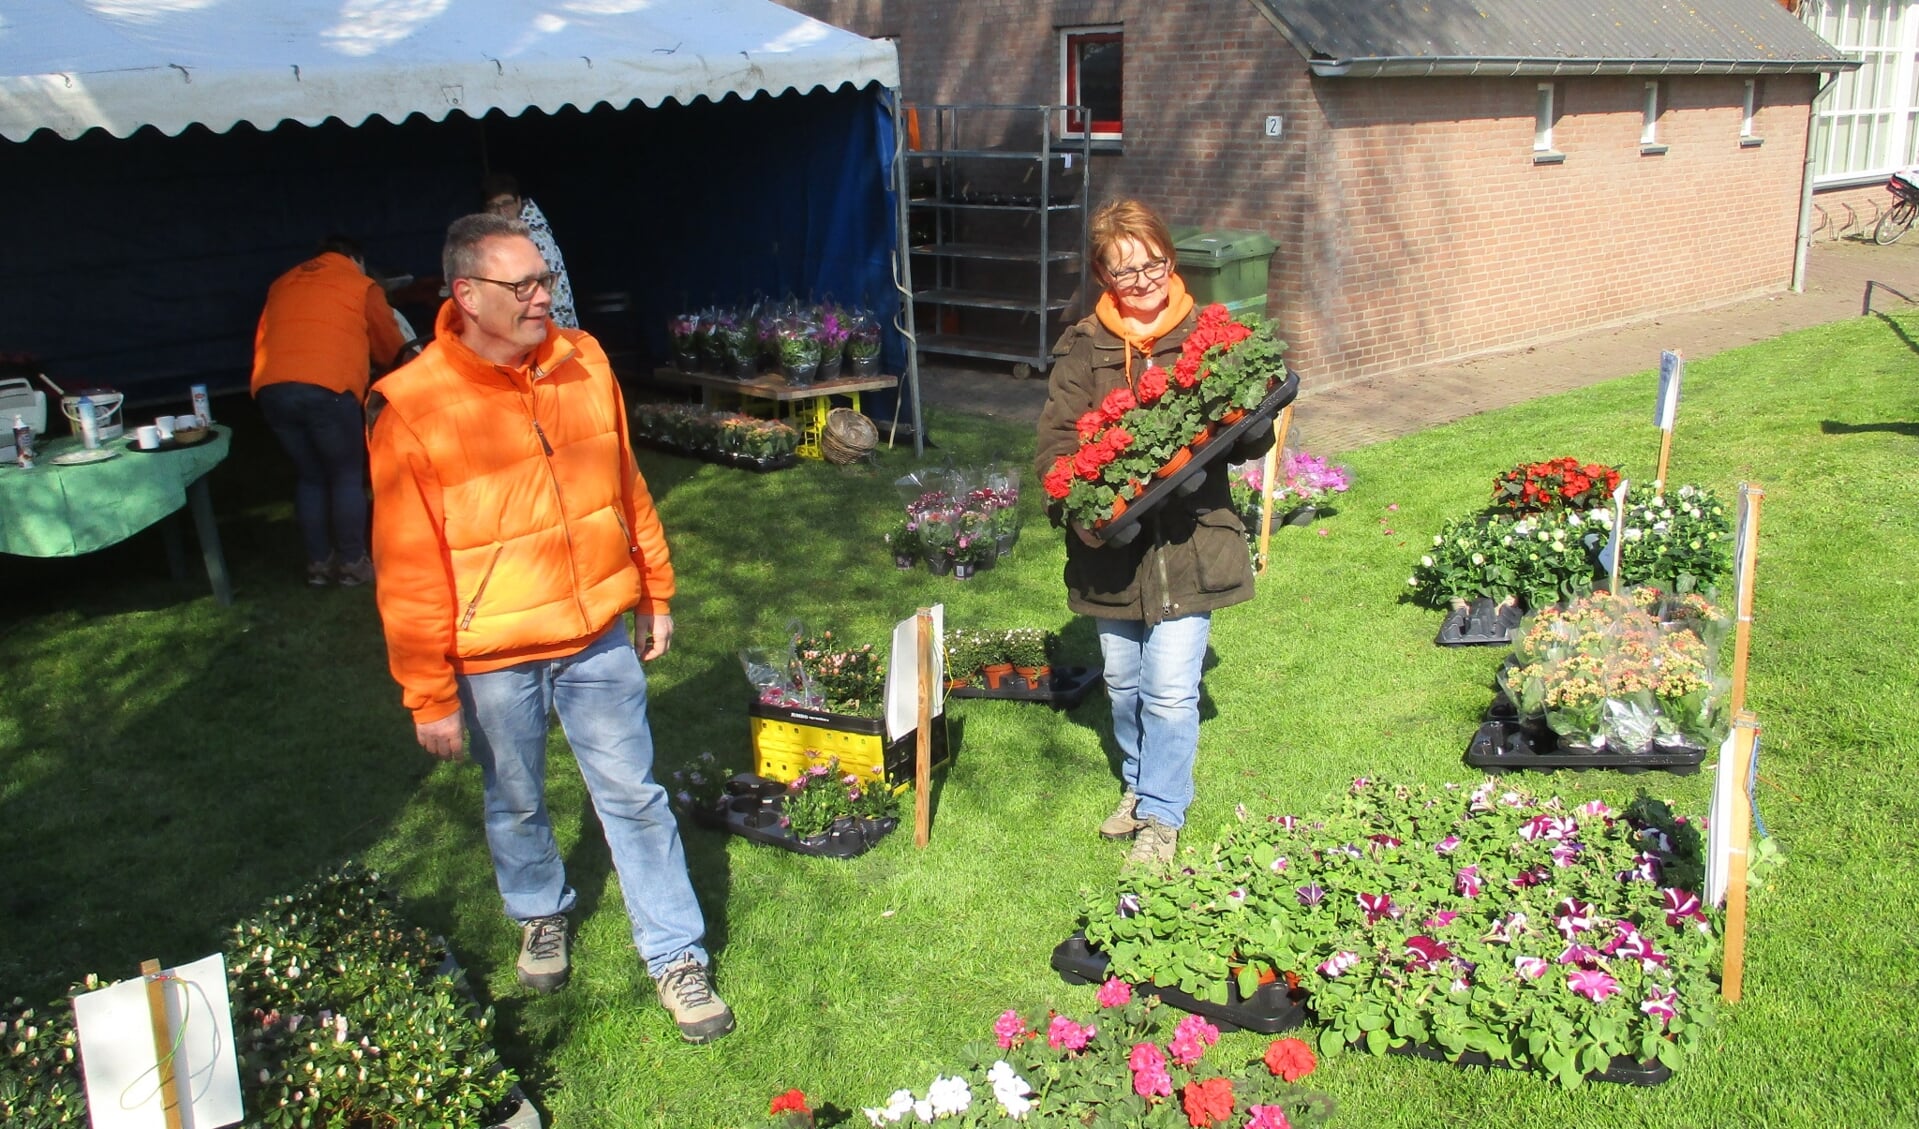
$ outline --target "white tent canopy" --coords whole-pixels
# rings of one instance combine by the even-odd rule
[[[852,35],[766,0],[255,0],[0,0],[0,137],[20,142],[42,128],[72,139],[95,127],[121,138],[149,125],[172,137],[195,123],[222,134],[243,121],[265,130],[289,121],[313,126],[334,117],[352,126],[375,116],[396,123],[417,112],[439,121],[455,110],[475,118],[497,109],[509,113],[679,102],[873,84],[899,87],[894,45]]]

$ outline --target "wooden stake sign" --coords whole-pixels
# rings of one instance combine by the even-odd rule
[[[1659,385],[1654,424],[1663,432],[1654,486],[1656,492],[1663,492],[1667,477],[1673,433],[1683,374],[1683,358],[1677,351],[1663,351],[1661,356]]]
[[[1288,403],[1281,411],[1275,422],[1275,442],[1263,461],[1260,527],[1258,541],[1258,561],[1256,574],[1264,575],[1268,562],[1273,513],[1274,494],[1283,450],[1292,419],[1293,404]]]
[[[932,706],[939,689],[935,681],[935,643],[937,636],[932,608],[920,607],[916,617],[917,628],[918,710],[915,771],[915,807],[914,822],[916,847],[925,848],[930,840],[930,801]]]
[[[1715,835],[1723,834],[1726,845],[1725,927],[1722,966],[1722,998],[1729,1003],[1739,1002],[1742,992],[1744,947],[1746,931],[1746,893],[1750,837],[1751,794],[1749,785],[1758,730],[1752,713],[1743,712],[1735,718],[1730,741],[1730,752],[1722,750],[1721,774],[1731,776],[1731,798],[1711,829]]]
[[[76,995],[73,1002],[80,1053],[83,1058],[89,1120],[94,1129],[207,1129],[234,1124],[244,1117],[223,957],[217,954],[167,970],[156,959],[142,962],[140,976]]]
[[[1733,729],[1722,750],[1715,779],[1708,832],[1707,901],[1726,908],[1721,996],[1729,1003],[1741,999],[1746,921],[1746,890],[1753,799],[1751,791],[1759,729],[1754,715],[1744,707],[1759,526],[1759,509],[1765,493],[1756,485],[1740,484],[1735,539],[1734,654],[1728,707],[1733,718]]]

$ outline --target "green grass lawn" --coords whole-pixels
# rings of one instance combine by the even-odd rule
[[[856,1114],[902,1086],[920,1091],[1004,1010],[1091,1012],[1092,988],[1067,986],[1047,967],[1050,948],[1074,929],[1080,894],[1111,877],[1125,850],[1092,834],[1116,797],[1102,695],[1069,713],[1009,702],[950,702],[956,760],[936,784],[932,845],[915,850],[908,829],[850,863],[800,857],[692,827],[683,831],[722,991],[739,1015],[738,1033],[709,1047],[683,1046],[640,971],[605,848],[557,730],[550,794],[579,904],[573,984],[555,997],[529,998],[513,982],[518,931],[502,918],[479,822],[479,773],[469,765],[438,766],[418,750],[387,670],[371,591],[303,589],[287,471],[263,426],[236,403],[234,455],[213,482],[239,598],[231,609],[165,579],[157,533],[76,562],[0,561],[10,598],[0,623],[0,996],[50,1000],[84,972],[129,976],[144,956],[180,963],[216,949],[226,925],[341,859],[356,856],[386,872],[422,924],[444,933],[500,1014],[501,1050],[557,1125],[716,1127],[750,1123],[787,1087]],[[1534,1075],[1347,1054],[1312,1075],[1348,1126],[1890,1126],[1919,1124],[1919,956],[1913,940],[1919,659],[1914,658],[1919,489],[1905,462],[1919,453],[1919,319],[1857,318],[1689,364],[1671,475],[1731,495],[1742,479],[1765,486],[1748,698],[1763,727],[1761,814],[1790,859],[1751,905],[1744,1002],[1728,1009],[1706,1052],[1665,1086],[1561,1089]],[[1408,569],[1443,522],[1482,503],[1493,476],[1516,462],[1572,453],[1650,479],[1658,449],[1650,372],[1466,420],[1348,454],[1356,485],[1316,527],[1280,529],[1256,601],[1216,615],[1189,841],[1249,810],[1308,812],[1357,776],[1422,783],[1477,779],[1460,757],[1489,695],[1497,649],[1434,647],[1438,615],[1403,602]],[[945,602],[949,624],[1054,628],[1082,658],[1096,656],[1090,625],[1065,613],[1059,537],[1044,526],[1029,483],[1026,536],[1001,566],[965,583],[895,570],[879,538],[910,454],[851,469],[815,463],[764,477],[643,452],[680,571],[674,651],[651,666],[652,720],[664,771],[711,751],[731,768],[751,768],[741,648],[779,642],[790,618],[875,642],[919,605]],[[1530,785],[1622,803],[1643,787],[1703,815],[1711,777],[1600,773],[1527,778]],[[1031,435],[975,416],[933,417],[934,459],[1028,461]],[[1208,1059],[1257,1056],[1263,1037],[1232,1035]]]

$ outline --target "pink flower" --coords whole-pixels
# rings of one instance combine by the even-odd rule
[[[1671,888],[1662,890],[1665,904],[1667,925],[1677,928],[1689,920],[1696,920],[1703,924],[1708,920],[1702,911],[1699,898],[1694,893]]]
[[[1357,954],[1349,951],[1342,951],[1336,953],[1330,958],[1317,966],[1317,970],[1323,975],[1330,979],[1337,977],[1358,963],[1359,958]]]
[[[1361,893],[1356,896],[1358,907],[1366,913],[1368,926],[1374,924],[1383,919],[1399,917],[1404,912],[1393,904],[1390,895]]]
[[[1157,1096],[1170,1097],[1173,1092],[1171,1080],[1166,1068],[1166,1059],[1155,1044],[1141,1043],[1134,1046],[1129,1055],[1129,1067],[1133,1074],[1133,1086],[1136,1093],[1145,1098]]]
[[[1249,1118],[1244,1129],[1292,1129],[1282,1107],[1267,1105],[1254,1105],[1248,1108]]]
[[[1640,1010],[1650,1016],[1660,1019],[1662,1028],[1669,1024],[1676,1016],[1677,990],[1664,990],[1654,987],[1649,989],[1647,998],[1640,1006]]]
[[[1586,996],[1594,1002],[1601,1002],[1610,996],[1618,993],[1620,989],[1614,978],[1602,971],[1595,969],[1579,969],[1569,973],[1567,979],[1568,987],[1576,993]]]
[[[1452,953],[1448,946],[1432,938],[1421,935],[1408,939],[1404,946],[1408,953],[1408,966],[1417,969],[1428,969],[1438,962],[1452,958]]]
[[[1397,503],[1392,503],[1387,506],[1387,510],[1391,512],[1397,512],[1399,508]]]
[[[1537,956],[1520,956],[1515,959],[1516,972],[1525,979],[1536,980],[1543,976],[1549,966],[1547,961]]]
[[[1469,865],[1457,871],[1455,879],[1455,890],[1461,895],[1468,898],[1477,898],[1482,890],[1482,881],[1479,876],[1477,865]]]
[[[1096,994],[1096,1003],[1103,1008],[1121,1007],[1131,1002],[1133,994],[1130,984],[1116,978],[1110,978],[1101,985]]]
[[[1064,1016],[1055,1015],[1049,1025],[1047,1036],[1048,1045],[1053,1048],[1076,1052],[1084,1049],[1088,1042],[1096,1033],[1096,1028],[1091,1025],[1082,1025]]]
[[[1452,854],[1461,843],[1461,839],[1455,835],[1449,835],[1434,845],[1435,852],[1443,856]]]
[[[1422,923],[1425,927],[1435,930],[1443,929],[1459,916],[1457,911],[1445,910],[1437,912],[1430,916]]]
[[[1568,945],[1557,959],[1557,963],[1577,965],[1588,968],[1596,967],[1601,963],[1602,957],[1599,951],[1585,944],[1574,943]]]
[[[1025,1037],[1029,1034],[1022,1019],[1015,1010],[1009,1009],[994,1022],[993,1029],[998,1040],[998,1044],[1003,1050],[1012,1047],[1016,1041]]]
[[[1316,530],[1316,534],[1321,537],[1329,536],[1329,531],[1325,528],[1320,528]]]
[[[1189,1014],[1179,1022],[1169,1045],[1174,1063],[1189,1068],[1201,1058],[1206,1048],[1218,1041],[1219,1030],[1200,1016]]]
[[[1592,928],[1594,909],[1593,904],[1581,902],[1573,898],[1564,898],[1556,908],[1554,918],[1556,928],[1569,940],[1577,934]]]

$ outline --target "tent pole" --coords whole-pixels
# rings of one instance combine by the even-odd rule
[[[892,170],[896,208],[895,277],[901,300],[901,314],[896,323],[905,337],[907,345],[905,378],[911,394],[914,449],[916,459],[924,456],[924,428],[919,387],[918,356],[911,275],[908,212],[908,182],[905,153],[905,123],[900,88],[889,88],[889,102],[894,128]]]

